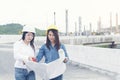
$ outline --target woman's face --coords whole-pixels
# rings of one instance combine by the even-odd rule
[[[34,37],[33,33],[29,32],[27,33],[26,33],[25,37],[25,41],[30,42],[33,38]]]
[[[52,31],[49,31],[48,34],[48,38],[50,41],[50,42],[54,43],[55,41],[55,37]]]

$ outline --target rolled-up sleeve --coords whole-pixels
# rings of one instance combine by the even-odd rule
[[[66,49],[64,45],[62,43],[61,47],[64,51],[65,55],[65,57],[68,57],[68,54]]]
[[[44,54],[44,44],[39,50],[38,55],[36,57],[36,61],[38,62],[43,58]]]

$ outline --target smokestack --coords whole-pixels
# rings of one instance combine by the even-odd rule
[[[66,10],[66,35],[68,35],[68,10]]]
[[[80,36],[82,32],[81,28],[82,24],[81,22],[81,18],[80,16],[78,21],[79,23],[79,34]]]
[[[90,36],[92,32],[92,23],[89,23],[90,29]]]
[[[110,31],[112,34],[112,13],[110,11]]]
[[[116,12],[116,33],[119,33],[118,22],[118,14]]]
[[[77,23],[75,21],[75,36],[77,36]]]
[[[100,34],[101,30],[101,17],[99,17],[98,26],[98,31]]]
[[[54,25],[56,25],[56,13],[54,11]]]

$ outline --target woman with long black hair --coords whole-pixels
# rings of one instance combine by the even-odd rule
[[[20,40],[16,42],[15,41],[13,48],[14,46],[14,51],[15,65],[14,63],[15,71],[15,80],[35,80],[35,75],[34,71],[30,72],[28,71],[30,70],[28,66],[26,64],[27,61],[33,61],[32,57],[35,57],[35,50],[34,43],[35,33],[35,29],[33,27],[25,26],[24,25],[22,32],[22,36],[21,40]]]
[[[58,32],[58,28],[54,25],[52,25],[48,27],[47,32],[46,43],[42,45],[42,46],[39,50],[38,55],[36,57],[36,61],[39,62],[43,57],[44,55],[45,59],[45,63],[49,63],[56,60],[60,57],[59,55],[59,51],[61,48],[64,52],[65,58],[63,61],[65,64],[68,60],[68,57],[67,52],[65,46],[61,43],[60,42]],[[57,76],[49,80],[63,80],[63,74],[61,74]]]

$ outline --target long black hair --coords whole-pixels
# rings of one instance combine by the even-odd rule
[[[35,33],[31,33],[33,34],[33,38],[30,42],[30,44],[34,51],[35,51],[34,41],[35,35]],[[22,40],[24,40],[26,35],[28,32],[23,32],[22,36]]]
[[[60,43],[59,38],[58,31],[54,29],[50,29],[50,30],[47,31],[47,35],[46,44],[47,47],[50,51],[50,45],[51,43],[48,37],[48,35],[49,31],[52,31],[55,37],[55,46],[57,50],[57,52],[60,48]]]

